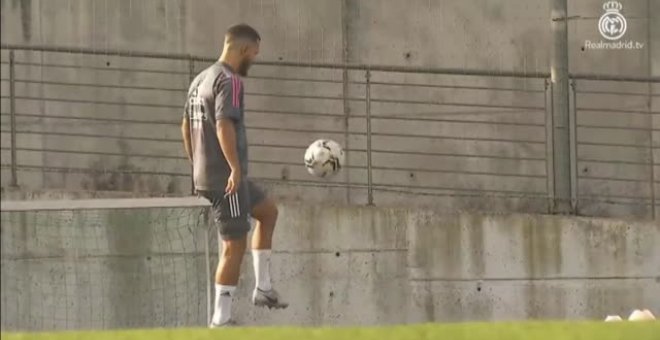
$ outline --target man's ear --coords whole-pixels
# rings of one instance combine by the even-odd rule
[[[248,52],[249,46],[246,44],[242,44],[240,48],[240,51],[241,55],[246,55]]]

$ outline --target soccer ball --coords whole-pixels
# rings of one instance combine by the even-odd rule
[[[309,173],[315,176],[324,178],[333,176],[339,172],[344,163],[344,152],[341,146],[337,142],[326,139],[321,139],[312,143],[307,149],[304,156],[304,163]]]

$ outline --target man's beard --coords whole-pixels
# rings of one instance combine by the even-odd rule
[[[251,65],[251,63],[249,60],[245,59],[243,60],[242,60],[237,71],[240,75],[245,77],[246,76],[248,75],[248,71]]]

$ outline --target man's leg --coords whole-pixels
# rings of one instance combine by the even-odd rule
[[[273,235],[278,216],[278,211],[275,202],[270,198],[266,197],[263,191],[252,182],[248,184],[253,205],[251,211],[251,215],[256,221],[254,232],[252,238],[252,251],[256,283],[253,295],[253,303],[258,306],[263,306],[271,308],[284,308],[289,307],[287,303],[283,302],[278,293],[273,289],[270,276],[270,261]]]
[[[247,246],[247,234],[238,239],[228,240],[222,240],[222,249],[215,277],[215,304],[214,313],[212,319],[211,327],[223,326],[231,323],[231,307],[234,293],[239,279],[241,263]]]
[[[244,183],[239,189],[238,193],[226,196],[221,192],[205,192],[200,194],[211,201],[215,220],[218,227],[218,237],[222,244],[222,250],[220,256],[215,278],[215,306],[211,324],[212,328],[232,324],[231,309],[233,295],[239,279],[241,262],[247,246],[247,234],[250,228],[248,220],[249,200],[249,191]]]

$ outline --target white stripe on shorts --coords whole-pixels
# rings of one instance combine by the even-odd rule
[[[230,195],[228,199],[230,208],[230,213],[232,218],[236,218],[240,216],[240,207],[237,193]]]
[[[235,215],[235,210],[233,198],[233,194],[229,194],[231,195],[228,195],[227,199],[229,206],[230,213],[230,217],[232,217],[232,219]]]

